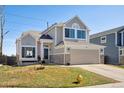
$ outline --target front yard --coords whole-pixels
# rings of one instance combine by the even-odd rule
[[[116,67],[118,67],[124,69],[124,65],[118,65]],[[115,65],[114,65],[115,66]]]
[[[1,66],[0,69],[0,87],[31,87],[44,88],[42,87],[48,88],[55,87],[53,88],[64,87],[79,87],[95,85],[102,84],[118,82],[112,79],[108,78],[107,78],[103,76],[87,71],[80,68],[69,67],[51,66],[46,66],[45,69],[41,70],[35,70],[33,64],[33,66],[15,67],[5,66]],[[73,83],[76,82],[76,77],[79,75],[77,74],[81,74],[83,77],[83,83],[81,84]]]

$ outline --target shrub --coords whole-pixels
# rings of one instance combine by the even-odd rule
[[[45,64],[45,60],[42,60],[42,64]]]
[[[35,66],[34,69],[37,70],[42,70],[46,68],[42,65],[37,65],[39,66]]]
[[[69,66],[71,64],[69,63],[65,64]]]

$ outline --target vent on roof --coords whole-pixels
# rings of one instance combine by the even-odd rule
[[[43,34],[40,38],[41,39],[52,39],[52,37],[47,34]]]

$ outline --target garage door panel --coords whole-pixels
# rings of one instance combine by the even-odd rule
[[[84,50],[76,49],[72,49],[71,51],[70,49],[71,59],[71,64],[86,64],[93,63],[91,64],[95,63],[99,63],[99,50]]]

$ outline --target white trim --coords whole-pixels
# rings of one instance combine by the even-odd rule
[[[38,45],[37,44],[37,40],[35,38],[35,47],[36,45],[35,50],[35,59],[37,60],[38,55],[37,52],[38,48],[37,50]]]
[[[41,51],[40,49],[41,53],[41,60],[43,60],[43,56],[44,58],[43,53],[43,41],[41,41]]]
[[[55,46],[57,43],[57,29],[55,25]]]
[[[74,34],[75,32],[75,38],[73,39],[78,39],[77,36],[77,29],[75,27],[74,31],[75,30]]]
[[[35,47],[37,46],[31,45],[23,45],[20,47]]]
[[[87,29],[77,29],[69,27],[64,27],[64,38],[70,40],[68,39],[73,40],[86,40],[87,42],[87,36],[88,38],[87,33]],[[74,29],[75,36],[73,37],[75,38],[71,38],[65,37],[65,28],[70,29]],[[85,31],[86,37],[85,35],[85,39],[77,38],[77,30],[81,30]]]
[[[50,58],[49,54],[50,55],[49,47],[43,47],[43,59],[44,57],[44,49],[48,49],[48,59],[47,60],[51,59]]]
[[[101,59],[100,48],[99,51],[99,64],[101,64]]]
[[[72,26],[72,28],[77,29],[81,28],[79,27],[81,26],[77,23],[73,23]]]
[[[117,32],[115,32],[115,46],[119,46],[117,44]]]
[[[120,64],[120,47],[118,47],[118,60]]]
[[[22,61],[37,61],[37,59],[35,58],[21,58]]]
[[[63,27],[63,42],[65,39],[65,27]]]
[[[86,39],[87,43],[91,42],[89,40],[89,32],[86,28],[86,33],[87,31],[86,35]]]
[[[49,43],[53,43],[53,39],[40,39],[40,41]]]
[[[21,48],[21,61],[33,61],[31,60],[36,61],[37,61],[37,54],[36,50],[37,52],[37,47],[36,46],[28,45],[22,45]],[[22,58],[22,47],[34,47],[35,49],[35,57],[31,58]]]
[[[123,42],[123,32],[121,32],[121,46],[123,46],[124,45]]]
[[[20,47],[19,52],[19,63],[21,66],[22,63],[22,59],[21,61],[22,57],[22,49],[21,44],[21,40],[20,38],[19,49]]]

